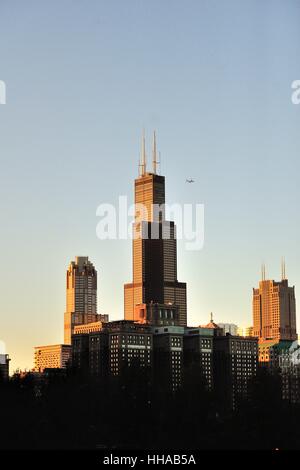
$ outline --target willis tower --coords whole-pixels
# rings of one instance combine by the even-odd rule
[[[135,181],[135,220],[133,226],[133,282],[124,286],[124,307],[125,319],[158,325],[167,324],[186,326],[187,320],[186,283],[178,282],[177,277],[177,254],[176,227],[174,223],[165,219],[165,177],[157,174],[157,161],[156,138],[155,131],[153,135],[152,158],[152,172],[147,171],[146,164],[145,137],[143,135],[141,159],[139,167],[139,176]]]

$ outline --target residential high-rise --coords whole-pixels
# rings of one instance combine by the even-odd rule
[[[265,271],[264,267],[262,279],[259,283],[259,287],[253,289],[253,335],[259,338],[259,342],[274,340],[288,340],[293,341],[297,339],[296,326],[296,315],[295,288],[288,285],[288,281],[285,276],[285,269],[283,265],[282,274],[282,280],[278,282],[265,279]]]
[[[94,322],[99,320],[97,313],[97,272],[94,266],[88,258],[79,256],[75,258],[75,260],[70,263],[66,276],[66,310],[64,318],[64,344],[71,344],[71,337],[73,333],[75,324],[76,325],[84,324]]]
[[[165,177],[157,174],[156,142],[154,133],[153,144],[153,172],[147,172],[146,163],[145,141],[143,137],[142,154],[139,177],[135,181],[135,221],[133,227],[133,282],[124,286],[124,309],[125,319],[139,321],[139,311],[135,308],[137,305],[154,303],[164,305],[173,305],[178,307],[178,318],[175,322],[181,326],[186,326],[187,318],[186,291],[186,284],[177,281],[177,252],[176,229],[175,223],[165,220]]]

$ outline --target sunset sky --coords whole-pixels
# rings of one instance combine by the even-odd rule
[[[187,282],[189,325],[208,323],[211,310],[216,322],[232,322],[242,326],[251,325],[252,288],[259,282],[261,262],[267,263],[267,277],[279,279],[281,257],[285,256],[290,284],[295,285],[298,304],[300,297],[300,233],[299,210],[300,107],[291,103],[292,81],[300,78],[300,2],[296,0],[226,0],[153,1],[121,0],[80,2],[73,0],[42,2],[35,0],[0,0],[0,79],[7,84],[7,104],[0,106],[0,206],[1,213],[0,338],[11,357],[11,370],[33,366],[33,346],[62,343],[65,302],[65,272],[70,261],[77,255],[88,256],[98,269],[99,313],[108,313],[111,319],[123,318],[123,283],[131,281],[131,242],[122,240],[99,241],[96,236],[96,208],[103,202],[117,204],[119,195],[128,195],[132,203],[134,179],[137,175],[142,129],[145,128],[148,148],[153,129],[157,130],[157,140],[162,160],[161,171],[166,177],[167,201],[171,203],[203,203],[205,207],[205,241],[202,251],[185,251],[184,242],[178,242],[178,280]],[[191,176],[195,184],[184,183]]]

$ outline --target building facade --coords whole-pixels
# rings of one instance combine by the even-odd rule
[[[224,408],[228,408],[235,409],[237,405],[238,400],[247,398],[249,393],[249,381],[257,374],[258,356],[258,342],[257,338],[247,338],[239,336],[232,336],[228,334],[225,336],[219,336],[215,337],[214,346],[214,387],[216,392],[220,399],[224,404]]]
[[[101,319],[97,317],[97,272],[93,264],[89,261],[88,257],[75,257],[75,261],[72,261],[69,266],[66,275],[66,311],[64,317],[64,344],[71,344],[71,337],[73,333],[75,325],[76,325],[99,321]]]
[[[100,331],[87,334],[75,334],[72,336],[73,354],[73,367],[80,370],[87,368],[90,375],[94,377],[113,376],[119,376],[126,369],[132,367],[145,368],[147,367],[152,368],[152,353],[153,349],[151,329],[146,325],[130,321],[122,320],[104,324]]]
[[[173,326],[178,324],[179,320],[179,306],[171,303],[166,304],[162,304],[150,302],[149,304],[139,304],[135,306],[134,317],[136,322],[145,324],[163,326],[161,325],[169,326]]]
[[[281,381],[281,387],[282,399],[292,403],[300,403],[300,347],[297,341],[280,340],[280,341],[272,340],[274,341],[264,342],[259,344],[259,360],[260,366],[266,367],[271,374],[279,374]]]
[[[223,329],[225,335],[228,333],[234,336],[238,335],[239,334],[238,331],[239,329],[237,325],[230,323],[218,323],[219,327]]]
[[[0,383],[8,380],[9,376],[9,365],[10,359],[8,354],[0,354]]]
[[[101,330],[102,328],[103,323],[100,321],[95,321],[97,322],[92,322],[84,324],[75,325],[74,327],[73,334],[80,334],[96,332]]]
[[[184,337],[184,367],[190,367],[197,366],[203,380],[204,379],[207,390],[212,390],[214,382],[214,370],[213,363],[214,343],[216,332],[214,328],[197,327],[199,328],[187,328]]]
[[[73,367],[85,375],[89,375],[93,377],[119,377],[127,368],[134,368],[138,370],[149,369],[155,384],[163,390],[177,391],[184,383],[185,372],[192,366],[201,375],[208,390],[214,390],[221,395],[221,399],[226,407],[234,407],[238,397],[245,398],[248,393],[248,382],[256,374],[258,359],[257,338],[246,338],[238,336],[224,335],[223,330],[212,321],[205,327],[182,327],[174,325],[157,326],[125,320],[103,324],[102,329],[97,332],[72,334]]]
[[[153,339],[154,361],[154,377],[157,383],[159,383],[162,388],[169,389],[173,392],[179,389],[183,383],[183,376],[184,366],[183,362],[184,346],[184,327],[178,326],[166,326],[162,327],[152,327]]]

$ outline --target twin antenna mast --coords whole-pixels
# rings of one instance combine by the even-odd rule
[[[145,131],[143,131],[142,138],[141,155],[139,163],[139,176],[143,176],[147,174],[147,158],[146,154],[145,137]],[[152,173],[154,174],[158,174],[158,165],[160,165],[161,161],[160,151],[159,154],[159,161],[157,158],[157,150],[156,137],[156,133],[154,130],[153,134],[152,145]]]

